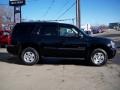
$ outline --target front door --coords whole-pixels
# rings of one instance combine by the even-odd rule
[[[60,26],[59,30],[60,34],[60,37],[61,45],[58,49],[61,54],[62,57],[66,57],[77,58],[83,58],[85,56],[86,44],[84,37],[83,35],[83,37],[79,37],[80,32],[79,34],[78,32],[75,28],[70,26],[71,27],[66,26],[68,27],[64,26]]]

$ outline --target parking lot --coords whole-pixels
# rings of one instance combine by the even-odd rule
[[[57,59],[59,60],[53,59],[46,59],[41,62],[43,63],[39,63],[33,66],[28,66],[22,65],[18,58],[7,53],[6,49],[0,49],[0,90],[120,90],[120,49],[118,48],[116,57],[108,62],[107,65],[100,67],[91,66],[87,64],[83,61],[73,60],[65,60]],[[120,31],[118,32],[116,32],[112,31],[114,32],[109,32],[102,34],[99,35],[102,36],[110,38],[116,41],[117,45],[118,46],[119,46],[120,40]]]

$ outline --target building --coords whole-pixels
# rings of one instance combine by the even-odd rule
[[[120,30],[120,22],[115,22],[117,23],[109,23],[109,28],[112,29]]]

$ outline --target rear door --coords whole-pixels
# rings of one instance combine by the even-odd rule
[[[42,55],[45,56],[50,56],[57,57],[58,55],[57,49],[59,45],[58,30],[58,25],[56,24],[43,24],[40,29],[40,35],[41,41],[40,41],[42,49]]]

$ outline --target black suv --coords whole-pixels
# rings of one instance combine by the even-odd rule
[[[107,60],[112,58],[115,56],[116,52],[115,44],[112,40],[100,37],[95,37],[89,36],[83,32],[83,31],[72,25],[68,24],[59,23],[51,22],[24,22],[16,24],[12,32],[11,39],[11,46],[10,44],[7,48],[8,52],[14,54],[14,55],[18,55],[23,62],[24,64],[31,65],[36,64],[41,58],[42,57],[59,57],[73,59],[83,59],[87,61],[85,62],[91,62],[91,64],[98,66],[106,64]]]

